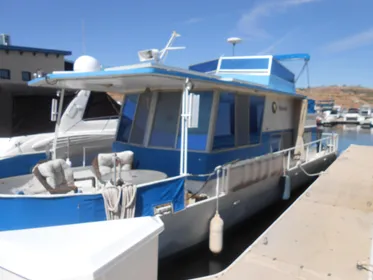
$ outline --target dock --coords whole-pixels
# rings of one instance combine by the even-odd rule
[[[278,280],[301,279],[313,280],[328,279],[372,279],[373,263],[372,243],[373,227],[373,147],[351,145],[336,160],[271,226],[225,270],[217,274],[198,279],[224,279],[228,280],[239,279],[274,279]]]

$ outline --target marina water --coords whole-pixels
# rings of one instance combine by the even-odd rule
[[[159,262],[159,280],[166,280],[189,279],[214,274],[223,270],[228,266],[280,216],[303,192],[309,186],[305,186],[294,193],[289,201],[282,201],[264,210],[252,218],[225,232],[224,237],[224,246],[223,251],[219,256],[214,256],[209,250],[208,241],[198,245],[182,255]],[[373,129],[365,129],[355,125],[339,125],[334,127],[318,127],[324,132],[334,132],[339,134],[339,153],[343,152],[346,148],[352,144],[373,146]]]

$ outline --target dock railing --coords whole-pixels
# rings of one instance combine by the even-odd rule
[[[273,153],[274,154],[283,154],[286,159],[286,169],[289,170],[297,166],[297,161],[300,160],[304,163],[306,163],[315,159],[315,156],[322,154],[320,153],[327,154],[334,153],[338,151],[338,142],[339,138],[338,134],[332,133],[323,133],[323,136],[327,136],[317,140],[300,145]],[[300,154],[296,154],[295,151],[299,148],[303,150]]]

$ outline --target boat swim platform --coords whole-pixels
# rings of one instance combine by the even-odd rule
[[[274,279],[278,280],[287,279],[317,280],[324,279],[347,279],[352,280],[365,279],[372,279],[373,263],[373,248],[372,244],[373,230],[373,147],[366,146],[350,145],[334,162],[271,226],[226,269],[217,274],[198,279],[251,279]]]

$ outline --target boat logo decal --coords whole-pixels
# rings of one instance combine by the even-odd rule
[[[272,112],[275,114],[277,110],[277,106],[276,102],[272,102]]]

